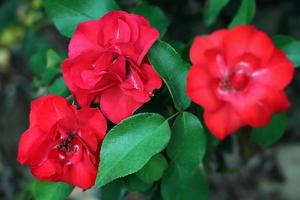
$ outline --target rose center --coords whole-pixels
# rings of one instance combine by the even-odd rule
[[[240,91],[246,88],[247,85],[249,81],[249,75],[246,73],[247,72],[241,69],[239,69],[231,73],[227,76],[221,81],[221,85],[220,86],[222,90],[229,90]]]
[[[69,133],[67,138],[63,139],[61,139],[60,143],[56,145],[56,149],[57,149],[65,153],[69,153],[78,151],[79,150],[78,146],[73,144],[72,142],[75,137],[76,137],[76,133],[72,133],[74,132],[70,133]]]

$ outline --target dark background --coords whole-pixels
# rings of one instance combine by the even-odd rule
[[[44,93],[43,88],[35,89],[34,84],[34,77],[29,67],[29,59],[34,53],[47,48],[52,48],[60,52],[67,52],[68,39],[61,36],[55,29],[45,14],[41,0],[0,0],[0,200],[13,199],[28,186],[32,179],[28,169],[19,165],[16,161],[17,146],[20,135],[28,126],[28,117],[30,100]],[[222,151],[224,165],[220,171],[209,173],[211,199],[218,200],[300,200],[300,131],[300,92],[299,69],[295,75],[293,83],[288,87],[287,92],[292,103],[292,108],[288,111],[289,125],[285,135],[278,143],[266,149],[253,148],[255,153],[246,159],[241,154],[242,147],[238,145],[235,137],[229,141],[232,145],[230,151]],[[202,34],[207,34],[217,29],[226,27],[229,23],[239,7],[240,1],[232,0],[222,12],[217,23],[209,27],[204,26],[202,16],[205,1],[197,0],[148,0],[149,3],[160,6],[169,18],[171,23],[164,40],[179,45],[190,42],[195,35]],[[270,35],[286,34],[300,40],[300,0],[257,0],[257,11],[253,24]],[[117,0],[124,9],[129,9],[142,2],[141,0]],[[70,198],[84,199],[82,192],[76,190]],[[132,195],[131,199],[141,199],[136,195]],[[219,161],[215,161],[216,165],[220,165]],[[216,150],[221,151],[223,146]],[[211,162],[215,162],[213,157]]]

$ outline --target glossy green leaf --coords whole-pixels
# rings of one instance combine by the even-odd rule
[[[49,88],[48,93],[50,94],[54,94],[62,96],[67,97],[70,93],[67,86],[66,85],[64,81],[63,77],[60,77],[56,79]]]
[[[205,7],[203,14],[203,18],[204,22],[207,26],[214,24],[216,22],[219,15],[222,10],[229,2],[229,0],[208,0]]]
[[[190,104],[190,100],[186,94],[186,79],[189,68],[189,64],[185,62],[175,50],[175,49],[165,42],[159,40],[153,45],[148,54],[148,58],[156,71],[164,81],[167,86],[172,97],[176,108],[179,110],[183,110],[187,108]]]
[[[240,7],[235,16],[229,25],[229,28],[231,28],[238,25],[243,25],[250,24],[253,19],[255,15],[256,9],[256,5],[255,0],[242,0],[241,6]]]
[[[66,183],[60,182],[51,182],[37,181],[37,182],[33,184],[32,191],[33,195],[35,200],[65,200],[69,195],[72,191],[74,187]]]
[[[128,190],[132,192],[145,192],[150,189],[154,185],[151,183],[146,183],[141,180],[136,174],[132,174],[125,178],[125,185]]]
[[[168,164],[165,158],[162,154],[156,154],[158,155],[154,155],[150,160],[142,169],[137,172],[137,176],[144,182],[147,183],[151,183],[155,181],[157,181],[162,177],[165,170],[167,169],[168,165]]]
[[[76,28],[79,23],[85,21],[99,18],[111,10],[115,10],[119,9],[118,5],[116,4],[114,0],[87,0],[89,1],[81,0],[44,0],[45,9],[48,15],[53,21],[56,27],[62,35],[69,37],[72,36]]]
[[[118,179],[106,185],[101,188],[101,200],[121,200],[124,195],[124,190],[122,189],[124,184],[123,182],[125,181]]]
[[[167,152],[169,156],[172,160],[174,162],[179,166],[189,171],[195,170],[198,167],[204,156],[206,148],[206,140],[203,127],[202,127],[201,123],[197,117],[190,113],[184,112],[177,117],[173,125],[172,130],[172,134],[170,142],[167,148]]]
[[[100,156],[101,160],[95,186],[100,187],[113,180],[136,172],[142,168],[151,158],[154,155],[162,151],[166,146],[170,138],[170,128],[167,121],[160,115],[152,113],[141,113],[143,114],[138,114],[124,120],[109,131],[104,140],[101,149]]]
[[[185,43],[180,41],[174,40],[168,41],[168,42],[181,56],[182,54],[186,49],[187,48]]]
[[[288,121],[287,118],[286,113],[282,113],[280,114],[274,115],[271,122],[267,125],[265,127],[259,128],[253,128],[251,135],[251,139],[257,144],[263,147],[266,147],[274,143],[280,139],[283,135],[287,126]]]
[[[287,57],[292,61],[295,67],[300,67],[300,42],[289,36],[283,35],[279,35],[274,37],[273,36],[273,41],[277,47],[284,51],[285,52]]]
[[[139,14],[147,18],[150,22],[153,27],[157,29],[160,33],[160,38],[162,38],[166,32],[169,25],[169,21],[165,14],[164,13],[159,7],[145,4],[142,4],[142,5],[135,7],[133,10],[134,13]]]
[[[209,200],[209,192],[208,185],[207,181],[200,171],[199,169],[192,172],[181,168],[177,165],[175,163],[171,163],[170,166],[162,180],[161,186],[161,190],[162,194],[164,200]]]

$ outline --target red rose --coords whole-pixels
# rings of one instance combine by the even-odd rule
[[[79,24],[69,44],[69,58],[64,61],[62,65],[63,75],[66,83],[78,102],[82,106],[88,106],[92,103],[99,103],[100,108],[105,116],[111,121],[116,123],[129,116],[137,109],[151,98],[153,90],[160,88],[162,83],[160,78],[154,70],[145,56],[152,45],[158,39],[159,35],[158,31],[150,26],[149,22],[141,16],[120,11],[111,11],[99,20],[93,20],[84,22]]]
[[[20,140],[17,159],[21,164],[30,166],[32,174],[36,177],[42,180],[55,181],[63,181],[79,187],[83,189],[86,189],[94,185],[99,161],[99,152],[101,143],[106,131],[106,122],[103,116],[99,110],[95,108],[84,108],[77,110],[75,106],[71,106],[64,98],[53,95],[48,95],[33,101],[31,105],[30,120],[30,125],[29,129],[25,131]]]
[[[229,30],[223,30],[217,31],[208,36],[200,36],[196,38],[191,48],[190,55],[192,65],[187,78],[187,94],[194,102],[204,107],[204,119],[206,124],[213,134],[220,139],[223,139],[245,125],[256,127],[261,127],[268,124],[273,114],[287,110],[290,104],[286,95],[284,89],[292,79],[294,71],[293,64],[288,60],[283,52],[276,48],[269,37],[264,33],[251,26],[239,26]]]

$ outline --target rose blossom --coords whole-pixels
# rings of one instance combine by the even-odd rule
[[[106,122],[103,116],[99,110],[95,108],[84,108],[77,110],[75,106],[70,105],[63,97],[52,95],[48,95],[33,101],[31,105],[30,118],[30,127],[23,134],[20,139],[17,159],[21,164],[29,166],[33,175],[39,179],[50,181],[63,181],[81,188],[86,189],[94,185],[99,161],[99,157],[100,145],[105,134],[106,130]]]
[[[64,61],[62,65],[63,76],[70,90],[80,105],[84,107],[89,106],[93,103],[98,103],[101,110],[106,117],[111,121],[116,123],[129,116],[137,109],[150,99],[153,94],[153,90],[161,87],[161,80],[154,70],[145,56],[152,45],[158,39],[159,35],[158,31],[151,27],[147,19],[135,14],[131,14],[121,11],[111,11],[98,20],[87,21],[79,24],[69,44],[69,58]]]
[[[252,26],[239,26],[232,29],[216,31],[210,35],[197,37],[191,47],[190,54],[192,65],[187,78],[187,94],[194,102],[200,105],[204,108],[204,119],[207,126],[216,137],[223,139],[240,128],[247,125],[254,127],[262,127],[269,123],[273,114],[286,111],[290,104],[284,90],[292,79],[294,71],[293,64],[287,58],[283,52],[275,47],[271,40],[266,34]]]

